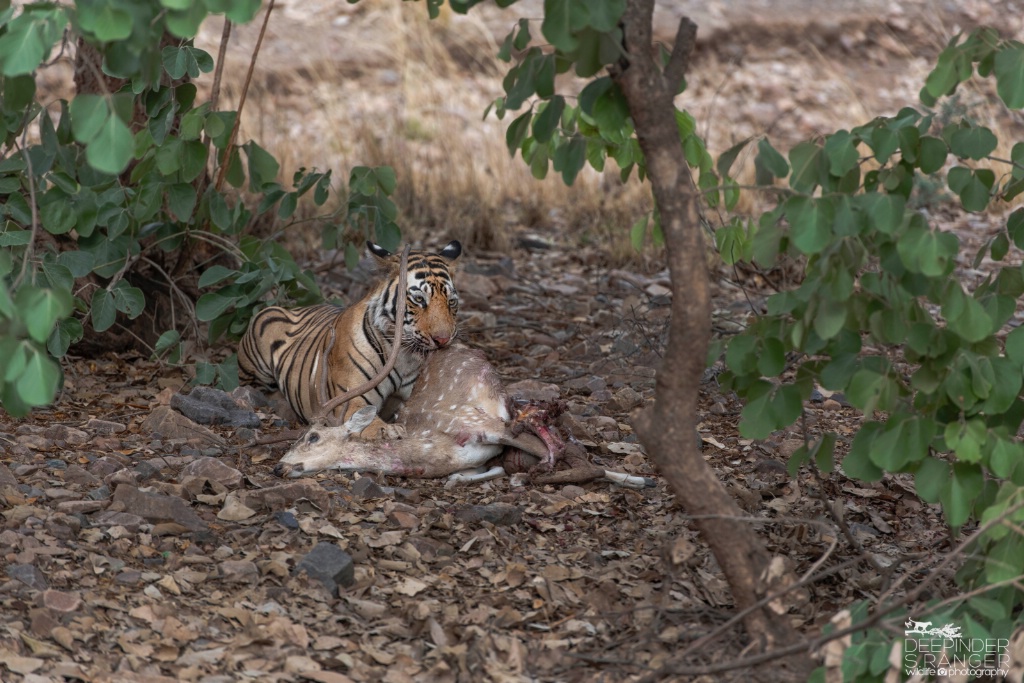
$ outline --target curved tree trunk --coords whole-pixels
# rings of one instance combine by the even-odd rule
[[[683,506],[692,515],[705,541],[709,544],[730,585],[737,610],[747,609],[778,588],[769,578],[770,555],[703,458],[694,439],[697,421],[698,392],[711,332],[709,279],[704,256],[706,247],[700,228],[699,196],[686,163],[675,118],[673,100],[686,71],[696,36],[696,25],[683,18],[672,54],[664,72],[655,64],[652,42],[653,0],[631,0],[623,17],[625,59],[610,72],[627,99],[662,223],[673,290],[672,313],[666,357],[657,377],[655,405],[633,416],[638,435]],[[766,650],[792,644],[799,640],[784,614],[777,614],[768,605],[752,610],[743,621],[750,636]],[[808,661],[790,662],[798,676],[806,677]]]

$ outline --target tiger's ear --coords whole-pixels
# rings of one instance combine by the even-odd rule
[[[457,259],[462,254],[462,244],[457,240],[451,240],[438,254],[447,261],[451,262]]]
[[[396,257],[390,252],[384,248],[368,240],[367,240],[366,244],[370,253],[381,266],[388,267],[394,266],[397,262]]]

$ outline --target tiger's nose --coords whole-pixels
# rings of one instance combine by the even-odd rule
[[[432,336],[434,343],[439,347],[443,347],[447,345],[451,340],[451,336]]]

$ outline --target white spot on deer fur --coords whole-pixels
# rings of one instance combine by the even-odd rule
[[[448,408],[453,411],[454,411],[457,409],[457,405],[453,404]]]

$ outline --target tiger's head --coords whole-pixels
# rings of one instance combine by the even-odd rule
[[[450,265],[462,254],[462,247],[459,241],[453,240],[436,254],[422,251],[411,251],[408,260],[408,276],[405,284],[406,308],[403,324],[402,342],[413,350],[422,353],[448,346],[457,334],[456,315],[459,303],[458,295],[452,281]],[[400,264],[400,255],[391,253],[379,245],[367,241],[368,249],[386,274],[385,281],[380,293],[380,313],[387,321],[389,328],[393,329],[396,311],[396,294]]]

